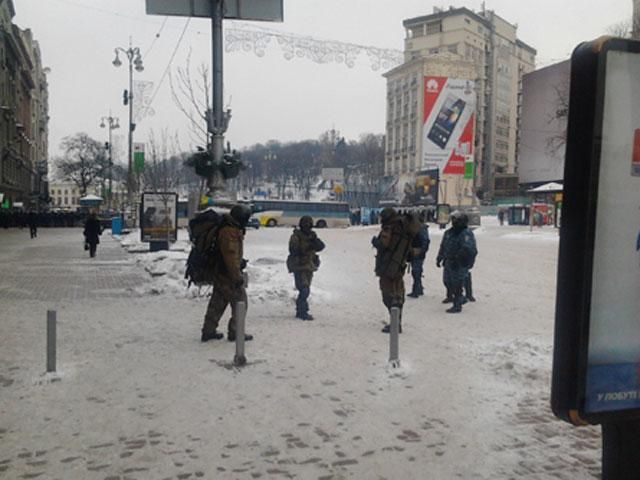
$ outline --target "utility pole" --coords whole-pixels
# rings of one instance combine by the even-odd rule
[[[640,0],[632,0],[633,4],[632,21],[632,39],[640,39]]]

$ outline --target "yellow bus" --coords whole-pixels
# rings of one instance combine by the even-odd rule
[[[250,200],[253,214],[259,221],[261,225],[269,227],[282,226],[297,226],[301,217],[307,215],[313,218],[314,224],[316,228],[337,227],[345,227],[350,225],[350,213],[349,204],[345,202],[325,201],[321,202],[307,201],[273,200]]]

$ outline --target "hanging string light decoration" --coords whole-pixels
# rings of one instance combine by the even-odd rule
[[[330,40],[322,40],[311,37],[258,28],[242,28],[234,27],[225,29],[225,49],[228,53],[241,51],[247,53],[252,52],[259,57],[264,57],[268,48],[279,48],[286,60],[301,59],[307,59],[319,64],[327,64],[331,63],[342,64],[349,68],[353,68],[361,57],[366,58],[372,70],[389,69],[401,64],[403,60],[403,53],[399,50],[374,47]]]

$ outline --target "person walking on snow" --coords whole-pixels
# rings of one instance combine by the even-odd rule
[[[29,226],[30,230],[30,238],[32,239],[36,237],[37,237],[38,215],[32,210],[28,213],[27,218],[27,222]]]
[[[97,246],[100,242],[99,237],[102,233],[102,228],[100,223],[95,212],[91,212],[85,223],[84,230],[85,243],[89,246],[90,257],[95,257],[97,249]]]
[[[250,210],[246,206],[236,205],[231,210],[229,214],[224,214],[218,231],[213,254],[218,257],[211,267],[211,274],[213,278],[213,292],[208,304],[202,329],[201,341],[216,340],[223,338],[223,334],[216,331],[220,320],[227,306],[231,305],[232,309],[227,332],[228,341],[235,341],[236,337],[235,329],[236,321],[232,304],[242,301],[248,308],[247,297],[242,270],[246,262],[243,259],[243,243],[246,225],[251,215]],[[253,340],[253,336],[245,333],[245,341]]]
[[[310,294],[310,288],[314,272],[318,269],[320,262],[317,253],[321,251],[325,248],[325,244],[318,238],[316,233],[312,230],[313,224],[313,219],[309,216],[303,216],[299,222],[299,228],[294,229],[289,241],[289,256],[287,259],[287,265],[290,272],[294,274],[295,287],[298,291],[298,296],[296,300],[296,318],[309,321],[314,319],[309,312],[308,298]]]

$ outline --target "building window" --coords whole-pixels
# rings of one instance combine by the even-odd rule
[[[440,21],[436,21],[438,22],[427,23],[426,28],[426,34],[429,35],[439,33],[443,32],[442,31],[442,22]]]
[[[66,196],[64,199],[64,205],[68,205],[68,199]]]

